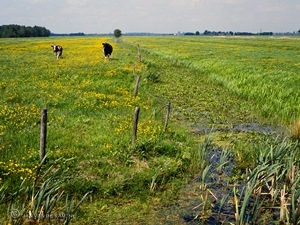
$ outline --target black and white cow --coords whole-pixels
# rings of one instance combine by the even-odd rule
[[[109,60],[111,55],[113,51],[113,47],[108,43],[102,43],[103,47],[103,54],[104,52],[105,59],[108,59]]]
[[[53,52],[57,59],[60,57],[62,57],[62,53],[63,49],[62,46],[58,45],[51,45],[51,46],[53,50]]]

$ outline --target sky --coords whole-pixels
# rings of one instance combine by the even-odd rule
[[[300,30],[300,0],[0,0],[0,6],[1,10],[0,19],[0,25],[6,25],[13,24],[29,26],[39,26],[47,28],[53,33],[73,33],[82,32],[87,34],[94,33],[112,33],[116,29],[120,29],[123,34],[134,32],[166,33],[189,32],[194,32],[198,31],[202,34],[205,30],[216,31],[251,32],[255,33],[262,32],[296,32]]]

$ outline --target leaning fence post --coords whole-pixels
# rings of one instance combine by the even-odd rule
[[[136,78],[136,82],[134,92],[134,97],[136,97],[138,93],[138,88],[140,80],[140,76],[141,77],[139,74]]]
[[[47,128],[47,108],[46,110],[45,108],[41,110],[41,125],[40,142],[40,161],[44,161],[43,160],[46,154],[46,144]]]
[[[171,104],[170,101],[167,105],[166,113],[165,120],[164,131],[166,131],[168,126],[169,115],[170,115]]]
[[[136,107],[134,114],[133,124],[132,137],[132,144],[134,144],[137,138],[137,133],[138,121],[140,109],[139,107]]]

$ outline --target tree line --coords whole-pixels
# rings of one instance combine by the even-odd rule
[[[13,24],[14,25],[4,25],[0,26],[0,38],[8,38],[27,37],[49,37],[51,33],[50,30],[47,29],[43,27],[35,26],[33,27],[21,25],[17,25]]]
[[[257,33],[245,32],[241,32],[225,31],[227,32],[223,31],[211,31],[205,30],[203,34],[204,35],[209,35],[214,36],[225,35],[223,36],[227,35],[231,36],[236,35],[240,36],[245,35],[245,36],[258,35],[267,35],[265,36],[271,35],[269,36],[273,35],[273,32],[263,32]]]

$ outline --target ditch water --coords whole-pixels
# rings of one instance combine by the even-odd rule
[[[219,131],[236,132],[254,132],[259,133],[270,134],[275,132],[274,128],[270,126],[261,125],[258,123],[252,122],[254,123],[246,124],[241,124],[235,125],[231,128],[211,128],[206,125],[207,126],[203,126],[203,124],[199,125],[197,125],[194,129],[193,133],[196,134],[207,134]]]
[[[232,155],[229,151],[225,158],[222,152],[226,150],[216,146],[210,145],[207,150],[207,164],[211,166],[205,179],[200,176],[194,179],[182,189],[178,201],[174,204],[165,207],[160,213],[161,218],[164,217],[163,224],[179,224],[196,225],[203,224],[208,225],[231,224],[236,224],[235,213],[236,211],[234,201],[234,188],[236,188],[237,195],[242,194],[246,184],[244,181],[234,185],[230,184],[228,179],[232,174],[232,169],[235,165],[235,161]],[[226,131],[235,132],[241,132],[272,133],[277,133],[273,127],[259,125],[258,123],[252,123],[250,124],[241,124],[234,126],[230,129],[226,129]],[[221,129],[198,128],[193,131],[198,134],[206,134],[218,131]],[[245,216],[251,223],[251,214],[248,209]],[[223,156],[225,163],[220,171],[220,162]],[[249,201],[253,201],[248,205],[255,204],[253,200]],[[206,188],[202,188],[204,184]]]

